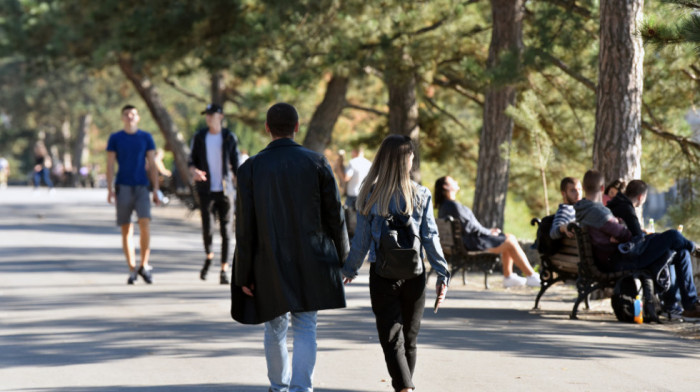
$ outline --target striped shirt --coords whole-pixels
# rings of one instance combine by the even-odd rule
[[[552,239],[559,239],[563,237],[563,233],[559,229],[561,225],[566,225],[571,222],[575,222],[575,211],[573,205],[567,204],[560,204],[558,209],[554,217],[551,229],[549,234]]]

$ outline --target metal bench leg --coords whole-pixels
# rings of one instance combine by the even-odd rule
[[[536,298],[536,300],[533,309],[539,309],[539,302],[545,291],[548,289],[549,285],[544,281],[541,282],[541,287]]]
[[[488,277],[489,273],[490,272],[486,271],[484,273],[484,285],[486,290],[490,289],[490,288],[488,281]]]
[[[570,315],[570,319],[577,319],[577,311],[579,306],[582,301],[588,302],[588,297],[592,291],[596,290],[600,285],[596,283],[589,287],[586,283],[584,283],[577,279],[577,286],[578,296],[575,302],[574,306]]]

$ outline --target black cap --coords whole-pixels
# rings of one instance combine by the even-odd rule
[[[207,105],[205,110],[200,113],[203,114],[223,113],[223,110],[221,106],[212,103]]]

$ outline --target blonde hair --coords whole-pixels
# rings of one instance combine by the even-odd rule
[[[418,193],[410,177],[410,168],[408,158],[413,152],[413,147],[409,136],[391,135],[384,139],[375,157],[368,174],[361,186],[356,205],[359,212],[364,215],[369,215],[373,206],[377,204],[379,214],[383,216],[389,215],[389,206],[393,197],[396,206],[400,206],[401,199],[406,200],[405,209],[401,212],[406,215],[412,214],[414,205],[417,201]]]

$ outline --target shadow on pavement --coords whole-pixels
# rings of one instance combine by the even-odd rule
[[[175,385],[153,386],[120,386],[94,387],[48,388],[41,388],[19,389],[18,390],[65,392],[127,392],[188,392],[192,391],[231,392],[268,392],[268,386],[250,385],[224,384],[197,384],[195,385]],[[314,387],[314,391],[323,392],[355,392],[360,390],[350,389],[343,389]]]

